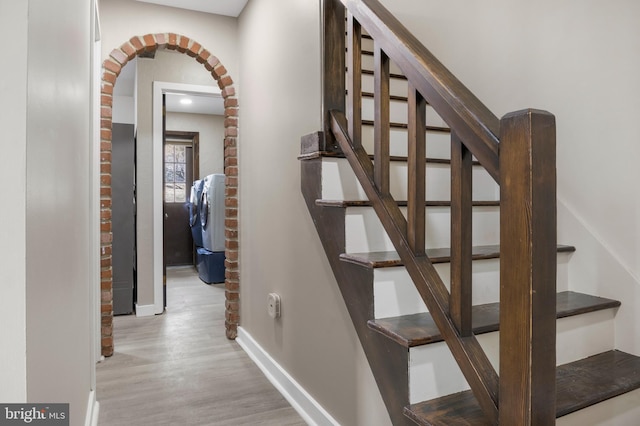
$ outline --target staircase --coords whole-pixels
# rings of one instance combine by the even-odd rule
[[[533,110],[519,111],[498,119],[419,43],[377,0],[326,0],[323,5],[325,30],[324,85],[325,129],[302,138],[301,159],[302,191],[354,325],[394,425],[550,425],[558,418],[640,387],[640,358],[614,349],[613,337],[614,317],[619,301],[572,291],[566,266],[575,247],[556,244],[555,145],[555,119],[550,113]]]

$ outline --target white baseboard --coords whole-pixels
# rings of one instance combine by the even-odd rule
[[[95,390],[92,390],[89,395],[86,415],[85,422],[85,426],[98,426],[99,410],[99,403],[96,399],[96,394]]]
[[[265,375],[267,378],[308,424],[314,426],[339,426],[339,424],[325,409],[272,358],[242,327],[238,327],[238,335],[236,339],[238,343]]]
[[[154,304],[148,305],[142,305],[136,304],[135,307],[136,316],[138,317],[153,316],[156,314],[156,309]]]

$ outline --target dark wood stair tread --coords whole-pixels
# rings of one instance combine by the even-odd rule
[[[617,350],[612,350],[558,367],[556,371],[557,396],[556,401],[556,416],[560,417],[636,389],[640,388],[640,358]],[[484,416],[470,390],[428,401],[415,404],[405,408],[405,415],[419,425],[442,426],[469,425],[480,426],[491,425]]]
[[[443,340],[438,329],[429,313],[418,313],[409,315],[371,320],[368,323],[369,328],[386,336],[405,347],[413,347],[438,342]],[[557,293],[556,309],[557,319],[606,309],[619,307],[621,303],[615,300],[569,291]],[[499,330],[499,303],[491,303],[489,304],[477,305],[473,307],[473,328],[475,335]]]
[[[380,251],[378,252],[354,253],[344,253],[340,255],[340,259],[346,262],[353,263],[372,268],[376,268],[404,266],[396,251]],[[478,260],[499,258],[499,253],[500,249],[499,245],[485,245],[481,246],[474,246],[472,250],[472,256],[473,260]],[[431,263],[446,263],[450,261],[450,248],[433,248],[426,251]],[[564,245],[558,245],[558,253],[575,252],[575,247]]]
[[[436,126],[426,125],[425,128],[426,131],[442,133],[450,133],[451,131],[449,127]],[[389,125],[391,128],[400,129],[408,129],[408,125],[404,123],[391,122]],[[375,121],[370,120],[362,120],[362,125],[369,126],[373,126]]]
[[[310,160],[320,158],[345,158],[345,154],[341,152],[323,151],[313,151],[315,152],[305,153],[298,156],[298,160]],[[450,159],[442,158],[431,158],[426,158],[426,162],[430,164],[437,164],[450,165]],[[395,162],[407,162],[408,158],[405,156],[390,156],[390,161]],[[475,166],[481,166],[481,164],[475,159],[472,164]],[[374,155],[370,154],[369,157],[373,162],[374,159]]]
[[[321,199],[316,201],[316,205],[320,206],[345,208],[348,207],[371,207],[372,203],[368,200],[325,200]],[[496,207],[500,205],[500,202],[495,200],[488,200],[484,201],[473,201],[473,206],[478,207]],[[436,201],[426,201],[424,206],[431,207],[449,207],[452,203],[449,201],[434,200]],[[401,207],[407,206],[407,200],[397,200],[397,205]]]

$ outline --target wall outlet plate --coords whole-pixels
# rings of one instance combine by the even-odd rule
[[[280,317],[281,309],[281,300],[280,296],[276,293],[269,293],[267,300],[267,312],[270,317],[275,319]]]

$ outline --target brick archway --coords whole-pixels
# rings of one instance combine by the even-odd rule
[[[238,197],[237,130],[238,103],[233,82],[226,69],[218,59],[196,41],[185,36],[173,33],[161,33],[133,37],[118,48],[113,50],[104,62],[101,87],[101,144],[100,148],[101,164],[100,191],[101,243],[101,339],[102,355],[111,356],[114,350],[113,341],[112,241],[111,178],[112,120],[113,90],[117,78],[125,64],[140,54],[152,52],[158,49],[168,49],[187,54],[202,64],[216,81],[221,90],[225,108],[224,172],[226,176],[225,183],[225,240],[226,271],[225,276],[225,320],[226,334],[229,339],[235,339],[239,320],[238,221]]]

